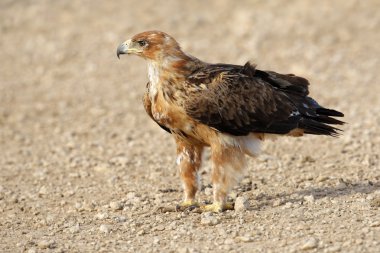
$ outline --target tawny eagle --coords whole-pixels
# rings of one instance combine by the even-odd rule
[[[117,49],[117,57],[121,54],[135,54],[147,60],[149,81],[142,101],[147,113],[156,123],[174,137],[177,147],[177,161],[184,190],[184,200],[181,207],[196,206],[195,196],[198,189],[198,171],[201,165],[202,152],[206,146],[211,148],[213,194],[213,204],[200,207],[204,210],[221,211],[232,207],[225,200],[230,189],[237,183],[243,172],[245,165],[245,155],[258,156],[260,143],[269,136],[277,135],[300,136],[307,134],[337,136],[340,130],[331,125],[340,125],[344,123],[332,117],[342,117],[343,113],[320,106],[308,93],[309,82],[304,78],[290,74],[281,74],[271,71],[261,71],[248,62],[244,66],[228,64],[212,64],[204,62],[182,51],[176,40],[168,34],[158,31],[147,31],[136,35],[119,45]]]

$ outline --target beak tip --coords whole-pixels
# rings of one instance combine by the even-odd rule
[[[128,43],[127,45],[125,41],[124,43],[120,44],[117,49],[116,54],[118,58],[119,59],[120,59],[120,55],[123,54],[129,53],[128,52]]]

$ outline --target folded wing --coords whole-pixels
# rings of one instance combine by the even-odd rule
[[[330,116],[343,116],[343,113],[321,107],[318,103],[308,96],[308,80],[291,74],[286,75],[258,70],[248,62],[245,66],[218,64],[209,65],[194,72],[187,80],[187,85],[192,87],[184,104],[186,113],[193,118],[200,122],[216,129],[221,132],[225,132],[236,136],[246,135],[252,132],[280,134],[286,134],[294,129],[301,128],[306,133],[336,136],[339,130],[329,125],[344,123]]]

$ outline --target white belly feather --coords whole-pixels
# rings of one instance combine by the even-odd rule
[[[222,143],[220,144],[228,146],[235,147],[236,147],[243,151],[246,154],[250,156],[255,156],[259,155],[260,152],[261,140],[257,138],[254,134],[250,134],[246,136],[235,136],[227,134],[224,134],[220,133],[220,139]]]

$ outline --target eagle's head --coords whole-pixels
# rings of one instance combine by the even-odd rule
[[[117,49],[117,57],[119,58],[120,54],[134,54],[153,61],[163,61],[167,57],[174,57],[183,54],[181,50],[179,45],[175,39],[169,35],[163,32],[159,31],[147,31],[135,35],[131,38],[120,44]]]

